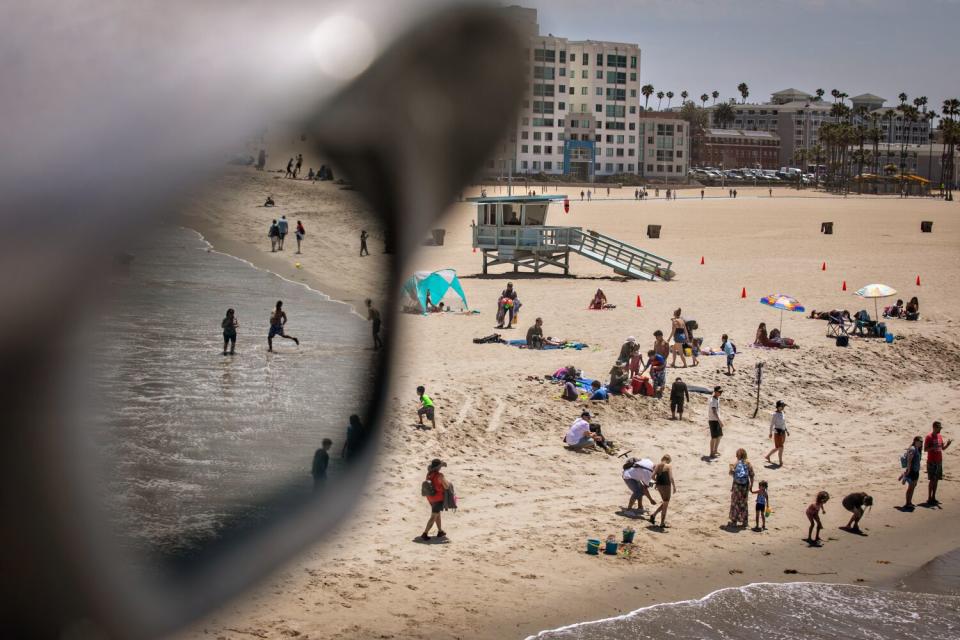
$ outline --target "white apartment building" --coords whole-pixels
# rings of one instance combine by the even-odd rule
[[[639,173],[645,177],[661,179],[684,179],[690,167],[690,140],[688,123],[680,117],[679,112],[656,112],[644,111],[639,114],[640,148],[640,160]]]
[[[526,52],[528,87],[522,103],[516,126],[487,165],[488,171],[533,174],[573,175],[583,180],[592,180],[597,175],[640,174],[639,118],[640,50],[637,44],[593,41],[574,41],[551,35],[539,35],[535,10],[509,6],[505,9],[529,36],[530,45]]]

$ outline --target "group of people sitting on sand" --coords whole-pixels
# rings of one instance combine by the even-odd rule
[[[910,321],[915,321],[919,319],[919,304],[918,299],[915,295],[910,300],[905,307],[902,299],[898,299],[896,304],[884,308],[883,313],[883,318],[893,318],[904,319]]]
[[[772,348],[786,348],[790,349],[799,348],[793,339],[782,336],[780,329],[776,328],[770,330],[769,335],[765,323],[761,322],[758,327],[755,338],[754,345],[759,347]]]

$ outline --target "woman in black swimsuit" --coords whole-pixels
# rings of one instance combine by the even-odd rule
[[[655,519],[658,513],[660,514],[660,528],[666,528],[665,520],[671,496],[676,490],[671,464],[671,455],[664,455],[661,459],[660,463],[654,467],[653,474],[653,480],[662,500],[660,505],[649,517],[651,524],[655,524]]]

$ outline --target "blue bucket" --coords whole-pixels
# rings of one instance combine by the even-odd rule
[[[599,551],[600,544],[600,540],[594,539],[588,539],[587,544],[587,554],[594,555],[598,555]]]
[[[616,541],[612,540],[606,542],[605,549],[605,553],[609,555],[617,555],[618,544]]]
[[[891,344],[894,342],[894,336],[892,333],[888,332],[885,335],[885,339],[886,343]]]

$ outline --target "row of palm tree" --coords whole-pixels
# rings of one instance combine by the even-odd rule
[[[645,98],[644,110],[648,110],[650,97],[655,95],[658,99],[658,103],[657,110],[660,110],[664,96],[668,99],[668,103],[667,108],[670,108],[671,101],[675,95],[673,91],[657,91],[652,84],[646,84],[641,87],[641,93]],[[716,104],[716,100],[720,97],[720,92],[715,90],[710,94],[704,93],[699,97],[703,107],[712,94],[713,104]],[[681,101],[681,105],[686,104],[690,93],[685,89],[680,92]],[[741,84],[742,87],[746,88],[746,84]]]

